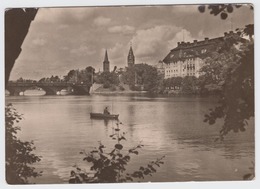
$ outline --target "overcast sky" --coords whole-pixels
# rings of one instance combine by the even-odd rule
[[[88,7],[66,8],[40,8],[35,19],[32,23],[28,34],[22,46],[22,51],[16,62],[11,74],[11,80],[17,79],[21,77],[28,79],[39,79],[43,77],[49,77],[52,75],[64,76],[72,69],[83,69],[89,66],[93,66],[97,71],[102,69],[102,65],[106,48],[108,51],[108,56],[110,63],[110,69],[112,70],[114,66],[123,67],[127,66],[127,56],[131,42],[137,63],[155,64],[166,56],[171,49],[176,47],[177,42],[184,40],[192,42],[194,39],[201,40],[208,36],[210,38],[222,36],[224,32],[253,23],[253,11],[246,6],[237,9],[224,21],[217,17],[210,15],[209,12],[203,13],[199,13],[197,6],[187,5],[185,6],[173,6],[105,7]]]

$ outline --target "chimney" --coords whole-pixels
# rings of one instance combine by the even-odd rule
[[[180,42],[177,42],[177,46],[181,45],[180,44]]]
[[[193,44],[197,44],[197,40],[192,41],[195,43]]]
[[[208,43],[209,38],[207,36],[205,39],[206,44],[207,43]]]
[[[226,32],[224,32],[224,36],[227,36],[229,34]]]

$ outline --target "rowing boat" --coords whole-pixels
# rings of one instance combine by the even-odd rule
[[[119,115],[120,114],[110,114],[96,113],[90,113],[90,118],[95,119],[118,119]]]

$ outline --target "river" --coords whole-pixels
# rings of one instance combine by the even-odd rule
[[[218,121],[215,125],[211,126],[203,122],[204,114],[216,105],[216,99],[212,98],[192,97],[150,97],[143,95],[92,95],[90,96],[28,96],[6,97],[6,103],[12,103],[19,113],[23,114],[23,119],[19,124],[21,131],[18,136],[23,140],[33,140],[36,147],[35,154],[42,156],[42,160],[34,166],[44,174],[32,181],[36,183],[67,183],[72,169],[75,164],[88,169],[90,165],[82,161],[83,157],[79,152],[83,150],[89,151],[98,146],[100,141],[108,148],[113,146],[115,142],[108,136],[112,134],[112,129],[115,125],[115,121],[90,120],[90,112],[102,112],[107,105],[111,113],[120,114],[119,118],[122,123],[121,130],[125,132],[127,140],[123,143],[125,150],[137,145],[141,142],[144,146],[137,155],[132,156],[128,171],[136,170],[138,167],[165,155],[164,163],[151,178],[150,175],[142,181],[163,182],[186,181],[210,181],[241,180],[245,174],[250,172],[249,168],[254,160],[254,125],[252,119],[246,132],[236,134],[230,133],[223,142],[214,142],[223,121]]]

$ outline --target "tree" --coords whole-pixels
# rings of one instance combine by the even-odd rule
[[[187,76],[183,78],[182,85],[182,92],[186,94],[192,94],[196,92],[197,82],[197,78],[194,76]]]
[[[99,75],[99,79],[98,79],[101,84],[103,84],[104,89],[105,88],[109,88],[113,86],[114,85],[118,85],[119,83],[119,81],[118,74],[114,72],[103,72]]]
[[[92,85],[92,83],[94,79],[95,69],[93,67],[89,66],[84,69],[80,70],[70,70],[66,76],[64,76],[64,81],[69,82],[84,84]]]
[[[46,82],[46,78],[44,78],[46,77],[42,78],[37,82],[42,83]]]
[[[77,72],[74,70],[70,70],[66,76],[64,76],[64,81],[67,82],[71,81],[71,80],[75,74]]]
[[[224,124],[220,132],[221,138],[227,134],[231,131],[237,132],[240,131],[245,131],[245,127],[247,124],[247,120],[254,116],[254,49],[253,44],[246,44],[247,50],[240,51],[240,52],[234,55],[240,57],[236,64],[230,67],[229,68],[225,77],[223,81],[223,87],[221,93],[221,97],[219,103],[220,105],[205,115],[205,119],[204,121],[210,124],[214,124],[217,118],[224,118]]]
[[[35,168],[30,166],[32,164],[41,161],[40,157],[32,153],[35,148],[32,141],[31,142],[19,140],[16,135],[20,128],[21,127],[15,126],[22,118],[12,106],[11,103],[5,107],[5,120],[6,128],[5,132],[6,140],[6,164],[5,162],[6,170],[6,180],[8,184],[24,184],[28,183],[28,178],[41,176],[41,172],[35,172]]]
[[[91,85],[94,81],[95,70],[92,66],[88,66],[85,70],[86,72],[86,76],[87,82],[91,83]]]
[[[236,30],[240,38],[244,36],[249,36],[249,40],[242,43],[238,49],[234,52],[234,48],[226,48],[229,47],[234,47],[239,44],[240,41],[235,40],[227,43],[222,46],[221,56],[213,57],[214,62],[220,64],[221,72],[218,74],[211,74],[212,82],[216,82],[216,77],[214,81],[215,75],[223,74],[218,78],[223,82],[221,90],[219,105],[205,115],[205,121],[212,125],[220,118],[224,118],[224,123],[220,131],[220,135],[221,139],[231,131],[237,132],[241,131],[245,131],[245,126],[247,125],[247,121],[254,116],[254,38],[253,40],[254,32],[254,24],[249,24],[244,28]],[[209,5],[207,9],[211,9],[211,14],[217,15],[221,13],[221,19],[227,19],[227,13],[233,13],[233,7],[238,8],[242,6],[234,5]],[[205,11],[205,6],[200,6],[199,9],[200,13]],[[226,68],[222,67],[226,64]],[[253,9],[252,5],[250,8]]]
[[[89,67],[85,67],[87,68],[85,69],[87,72],[88,73],[94,74],[95,73],[95,69],[91,66],[87,66]]]
[[[145,90],[151,93],[156,93],[158,92],[158,88],[162,80],[162,78],[158,73],[156,68],[152,66],[145,64],[137,64],[130,68],[127,68],[127,70],[124,74],[123,72],[123,79],[125,83],[129,85],[131,89],[135,89],[135,86],[138,85],[143,85]]]
[[[23,82],[24,80],[21,76],[18,80],[17,78],[17,82]]]
[[[239,61],[239,56],[235,56],[239,53],[239,50],[233,45],[239,41],[232,41],[231,44],[229,40],[225,42],[229,44],[227,48],[226,44],[219,45],[223,47],[219,50],[220,51],[213,52],[204,60],[204,64],[200,71],[201,74],[198,80],[199,86],[200,87],[202,92],[211,93],[213,92],[216,93],[220,92],[223,88],[225,81],[230,69],[233,69],[237,64],[238,59]]]

